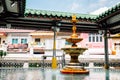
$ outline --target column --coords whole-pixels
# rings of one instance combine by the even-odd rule
[[[105,31],[104,36],[104,44],[105,56],[105,66],[104,64],[105,69],[109,69],[109,64],[108,51],[108,42],[107,33],[107,29],[105,29],[104,33]]]

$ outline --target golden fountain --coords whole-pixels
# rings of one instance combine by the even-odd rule
[[[72,42],[72,46],[71,47],[63,48],[61,49],[63,50],[67,53],[65,54],[69,54],[71,58],[70,63],[69,61],[69,65],[68,63],[62,70],[60,70],[61,73],[72,74],[87,74],[90,72],[87,70],[82,66],[80,66],[80,61],[79,63],[78,57],[81,53],[82,55],[84,51],[88,49],[87,48],[83,48],[77,47],[76,43],[77,43],[83,40],[83,38],[79,38],[77,34],[76,33],[76,22],[77,22],[75,14],[74,16],[73,14],[72,19],[73,27],[72,28],[73,32],[70,38],[66,38],[66,41],[70,42],[71,44]]]

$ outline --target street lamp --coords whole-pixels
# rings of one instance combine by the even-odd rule
[[[61,26],[60,22],[59,24],[60,20],[54,20],[53,23],[53,27],[52,27],[54,34],[53,46],[53,50],[52,63],[52,68],[55,69],[57,68],[57,64],[56,51],[56,32],[60,32],[58,31],[61,29],[56,26]]]

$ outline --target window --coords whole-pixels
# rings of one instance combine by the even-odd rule
[[[65,45],[72,45],[72,43],[71,43],[67,41],[66,40]]]
[[[0,39],[0,45],[1,43],[1,37]]]
[[[93,36],[93,42],[95,42],[95,36]]]
[[[99,41],[98,34],[96,37],[96,42],[98,42]]]
[[[90,33],[89,36],[89,42],[102,42],[102,35],[98,34],[96,34]]]
[[[120,52],[120,42],[116,42],[115,44],[114,42],[114,49],[115,49],[117,54],[119,54]]]
[[[102,42],[102,36],[100,36],[100,42]]]
[[[35,38],[35,42],[40,42],[40,38]]]
[[[27,39],[21,39],[21,43],[24,44],[28,43],[27,42]]]
[[[18,44],[18,39],[17,38],[13,38],[12,40],[12,44]]]
[[[35,38],[35,43],[38,45],[40,45],[40,38]]]
[[[91,36],[89,36],[89,42],[91,42]]]

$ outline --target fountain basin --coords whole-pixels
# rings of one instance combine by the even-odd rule
[[[69,48],[62,48],[62,50],[63,50],[67,53],[65,54],[69,54],[71,58],[70,63],[79,63],[78,58],[78,57],[81,53],[82,55],[84,51],[88,49],[87,48],[83,48],[75,47],[71,47]]]
[[[63,49],[66,53],[67,54],[74,54],[72,55],[76,54],[75,55],[79,54],[83,54],[84,51],[88,49],[87,48],[83,48],[75,47],[68,47],[66,48],[62,48],[62,51]]]
[[[89,74],[89,71],[84,68],[83,66],[79,66],[80,62],[79,63],[78,57],[81,53],[82,55],[84,51],[88,49],[86,48],[72,47],[68,48],[62,48],[62,50],[63,50],[67,53],[65,54],[69,54],[71,58],[69,64],[68,64],[61,70],[60,71],[61,73],[68,74]]]
[[[66,42],[67,41],[71,43],[77,43],[83,40],[83,38],[74,38],[70,37],[72,38],[66,38]]]
[[[69,38],[65,38],[67,39],[65,40],[69,42],[72,43],[72,47],[77,47],[76,43],[77,43],[83,40],[83,38],[73,37]]]
[[[68,66],[59,71],[64,74],[89,74],[89,71],[85,69],[83,68],[85,67],[81,67],[75,66],[77,67],[73,66]]]

